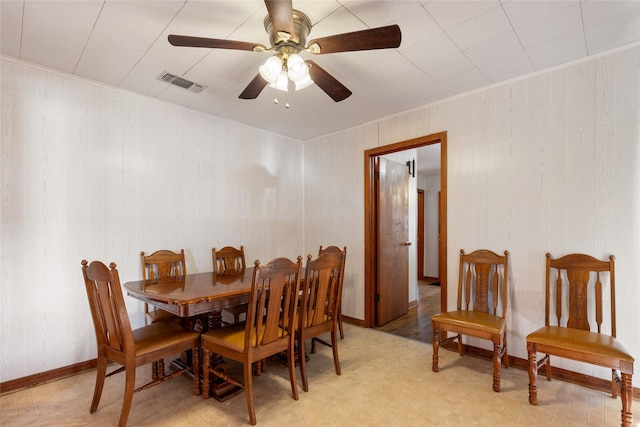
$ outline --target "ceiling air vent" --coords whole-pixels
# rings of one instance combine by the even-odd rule
[[[161,75],[159,76],[159,80],[165,81],[172,84],[194,92],[199,92],[203,90],[203,86],[173,74],[163,71]]]

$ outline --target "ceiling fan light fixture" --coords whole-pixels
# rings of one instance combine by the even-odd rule
[[[259,67],[259,73],[265,80],[273,85],[277,83],[279,77],[283,71],[282,68],[282,63],[281,59],[277,56],[271,56],[263,65]]]
[[[305,63],[302,57],[299,54],[295,53],[290,55],[287,59],[287,70],[288,76],[292,81],[296,82],[305,79],[308,75],[308,67]]]
[[[303,79],[294,81],[296,91],[299,90],[303,89],[309,86],[314,83],[307,71],[306,75]]]
[[[288,84],[289,80],[287,74],[284,70],[281,70],[275,82],[270,84],[270,87],[272,87],[278,90],[284,91],[288,91]]]

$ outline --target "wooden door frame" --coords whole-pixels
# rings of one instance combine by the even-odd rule
[[[425,280],[424,267],[424,243],[425,245],[424,237],[425,231],[424,233],[425,221],[424,206],[425,190],[417,188],[417,238],[417,246],[416,250],[417,256],[417,280]]]
[[[446,250],[447,238],[446,214],[447,206],[447,135],[446,131],[367,150],[364,153],[364,186],[365,240],[364,244],[365,248],[365,312],[364,327],[375,327],[375,298],[377,278],[376,274],[377,268],[375,254],[377,235],[377,220],[375,202],[375,170],[374,163],[376,157],[387,154],[439,143],[441,144],[440,172],[441,180],[441,193],[439,210],[440,226],[439,257],[439,265],[441,288],[441,309],[446,312],[447,304],[447,254]]]

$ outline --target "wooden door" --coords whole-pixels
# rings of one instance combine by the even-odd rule
[[[378,285],[377,298],[377,326],[383,325],[407,313],[408,309],[408,246],[410,245],[408,231],[408,171],[406,166],[383,158],[378,158],[377,185],[378,238],[377,247]]]

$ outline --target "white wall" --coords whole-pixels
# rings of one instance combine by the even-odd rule
[[[122,282],[141,278],[140,251],[185,248],[188,272],[212,271],[211,246],[244,245],[248,262],[267,261],[276,256],[297,257],[303,253],[303,144],[296,141],[57,73],[2,58],[1,177],[0,382],[95,358],[95,339],[79,264],[83,258],[117,263]],[[134,328],[143,324],[142,304],[126,297]]]
[[[423,178],[424,182],[424,214],[425,218],[424,231],[425,234],[424,239],[425,248],[424,253],[424,275],[428,277],[439,277],[439,201],[441,185],[441,180],[440,175],[428,175]]]
[[[449,308],[454,306],[459,249],[487,248],[511,253],[511,264],[509,336],[510,354],[526,359],[525,337],[528,333],[544,324],[544,258],[546,251],[558,256],[573,252],[589,253],[599,258],[616,255],[618,336],[636,358],[640,358],[640,329],[636,314],[640,301],[640,261],[640,47],[636,47],[474,93],[381,121],[305,143],[305,166],[311,173],[305,174],[306,195],[317,193],[325,206],[331,206],[335,211],[327,218],[315,202],[305,199],[305,233],[307,240],[320,240],[324,230],[331,230],[331,235],[340,237],[351,248],[347,265],[343,311],[345,315],[362,319],[364,308],[363,187],[364,150],[443,131],[448,131],[448,264]],[[563,361],[555,361],[561,367],[610,379],[610,373],[605,370]],[[342,179],[328,186],[324,181],[322,171],[338,171]],[[634,386],[640,386],[640,379],[634,378]],[[344,221],[336,220],[339,216],[349,217]]]
[[[347,257],[343,293],[343,313],[357,319],[364,319],[364,190],[363,151],[371,147],[371,141],[377,140],[377,126],[365,126],[350,131],[337,134],[321,143],[313,143],[305,146],[305,187],[304,211],[305,215],[305,247],[307,252],[316,253],[319,245],[337,244],[341,247],[347,246]]]

